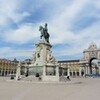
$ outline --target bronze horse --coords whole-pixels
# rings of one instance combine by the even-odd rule
[[[47,30],[47,24],[45,24],[45,28],[44,29],[41,25],[39,28],[39,32],[40,30],[41,34],[40,38],[42,39],[42,36],[45,40],[45,41],[49,43],[49,34]]]

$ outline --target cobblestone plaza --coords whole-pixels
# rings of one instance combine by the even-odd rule
[[[100,79],[98,78],[72,78],[71,81],[63,82],[60,83],[56,82],[52,82],[47,83],[49,82],[44,83],[46,82],[33,82],[25,81],[27,82],[19,81],[12,81],[8,79],[10,78],[1,78],[0,76],[0,100],[99,100],[100,96],[99,97],[100,89]]]

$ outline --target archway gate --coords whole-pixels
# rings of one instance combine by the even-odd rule
[[[80,74],[81,74],[83,70],[84,72],[84,74],[93,74],[93,70],[92,61],[95,59],[97,59],[98,63],[97,64],[99,74],[98,72],[99,75],[100,73],[100,48],[97,48],[96,44],[95,43],[91,43],[88,48],[89,49],[85,49],[83,52],[83,56],[84,54],[83,59],[81,59],[79,63],[80,63]],[[95,72],[95,74],[96,74],[96,73]]]

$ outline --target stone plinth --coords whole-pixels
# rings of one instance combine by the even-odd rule
[[[51,47],[50,43],[45,42],[47,41],[41,40],[36,44],[36,50],[35,54],[33,58],[33,73],[36,73],[34,74],[38,73],[42,76],[42,80],[45,81],[59,81],[59,67],[58,67],[54,57],[53,58],[51,48],[52,46]]]
[[[55,65],[56,66],[47,66],[47,65],[43,67],[43,71],[42,80],[45,81],[59,81],[59,67]],[[55,71],[52,71],[48,70],[47,72],[47,67],[50,67],[55,68]],[[49,73],[48,74],[48,72],[49,72]],[[53,73],[54,73],[54,74],[53,75]]]

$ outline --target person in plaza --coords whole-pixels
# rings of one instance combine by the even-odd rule
[[[67,78],[70,82],[70,77],[68,76],[67,77]]]

